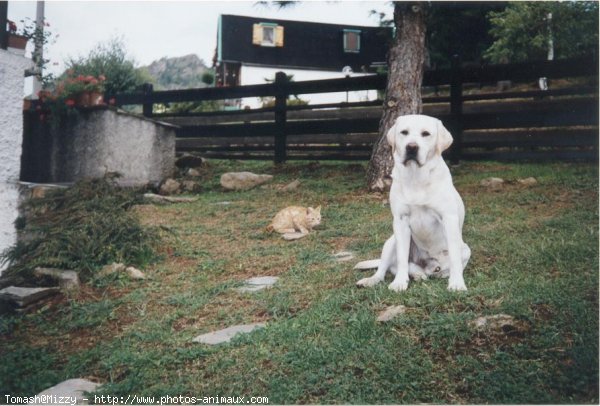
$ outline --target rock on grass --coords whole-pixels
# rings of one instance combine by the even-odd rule
[[[220,183],[223,188],[227,190],[248,190],[270,181],[273,177],[272,175],[260,174],[260,175],[249,172],[229,172],[222,175],[220,179]]]

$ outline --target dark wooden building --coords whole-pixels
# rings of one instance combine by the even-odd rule
[[[354,72],[374,72],[378,66],[385,65],[387,49],[393,33],[391,28],[317,23],[230,15],[221,15],[219,19],[217,46],[214,63],[217,77],[217,86],[241,85],[242,66],[251,66],[270,67],[276,69],[298,69],[320,71],[341,72],[345,68]]]

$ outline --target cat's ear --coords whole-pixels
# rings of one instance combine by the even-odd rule
[[[317,213],[320,213],[321,211],[321,205],[318,206],[318,207],[314,209]]]

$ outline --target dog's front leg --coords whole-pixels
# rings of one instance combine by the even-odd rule
[[[449,277],[448,290],[453,291],[467,291],[463,276],[463,269],[464,269],[462,257],[463,242],[459,222],[458,215],[443,215],[443,224],[445,229],[448,249],[448,253],[450,265],[450,273]]]
[[[396,267],[397,271],[394,280],[388,287],[391,290],[398,292],[406,290],[408,288],[409,280],[409,252],[410,248],[411,234],[408,215],[403,213],[399,215],[394,215],[393,224],[393,229],[396,242]]]

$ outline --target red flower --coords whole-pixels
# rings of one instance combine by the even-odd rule
[[[67,99],[65,102],[66,105],[70,107],[73,107],[75,105],[75,101],[72,99]]]

